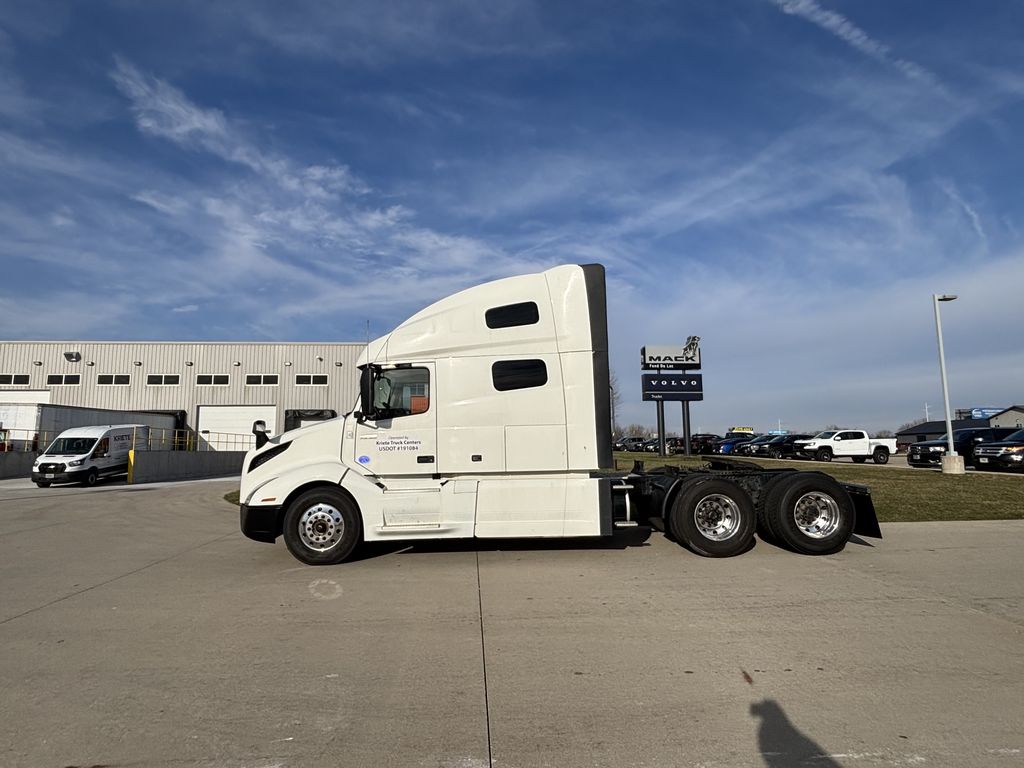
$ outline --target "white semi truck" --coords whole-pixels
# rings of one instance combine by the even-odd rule
[[[881,536],[868,488],[840,483],[821,473],[768,468],[720,459],[701,469],[663,468],[645,473],[639,462],[631,472],[615,472],[612,456],[604,267],[569,265],[483,284],[442,299],[369,344],[360,361],[360,395],[353,411],[342,417],[269,438],[259,421],[254,426],[258,446],[244,460],[240,491],[241,530],[252,539],[272,543],[282,534],[290,553],[306,564],[333,564],[345,560],[362,541],[474,538],[607,536],[646,517],[663,517],[667,532],[698,555],[731,556],[749,549],[756,528],[797,552],[825,554],[841,550],[853,533]]]

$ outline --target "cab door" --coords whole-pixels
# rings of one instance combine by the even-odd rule
[[[853,456],[865,456],[869,454],[869,442],[866,433],[858,431],[845,431],[836,436],[836,440],[841,440],[841,450],[836,451],[836,455]]]
[[[428,481],[437,471],[437,407],[433,402],[434,363],[418,363],[406,365],[383,367],[373,384],[373,408],[367,410],[374,416],[356,425],[353,459],[370,473],[385,481],[389,478],[422,478]]]

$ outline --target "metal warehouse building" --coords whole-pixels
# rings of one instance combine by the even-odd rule
[[[175,412],[180,427],[200,432],[249,435],[254,420],[263,419],[274,434],[349,411],[355,404],[358,393],[357,359],[365,345],[350,343],[159,342],[0,341],[0,403],[48,403],[95,408]]]

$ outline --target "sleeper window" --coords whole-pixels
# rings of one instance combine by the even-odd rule
[[[539,323],[539,311],[536,302],[522,302],[514,304],[506,305],[487,310],[485,314],[485,321],[488,328],[495,329],[529,325]]]
[[[516,360],[494,362],[492,368],[492,380],[494,388],[499,391],[505,391],[543,386],[548,380],[545,361],[536,359]]]

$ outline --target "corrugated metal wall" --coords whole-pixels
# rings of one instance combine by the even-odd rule
[[[44,342],[0,342],[0,374],[29,375],[28,385],[0,385],[0,402],[4,402],[4,390],[49,390],[51,403],[124,410],[185,410],[189,426],[195,427],[199,405],[276,405],[277,411],[276,433],[284,430],[284,411],[292,409],[333,409],[341,415],[354,407],[358,394],[358,371],[355,366],[364,345],[337,343],[271,343],[105,342],[48,341]],[[278,374],[279,386],[246,386],[246,374]],[[327,374],[327,386],[300,386],[295,383],[297,374]],[[228,386],[198,386],[196,377],[202,374],[229,375]],[[80,385],[47,385],[47,376],[54,374],[80,374]],[[98,385],[98,377],[103,374],[130,374],[129,386]],[[172,374],[180,376],[178,386],[147,385],[147,375]],[[65,352],[81,354],[80,363],[65,360]]]

